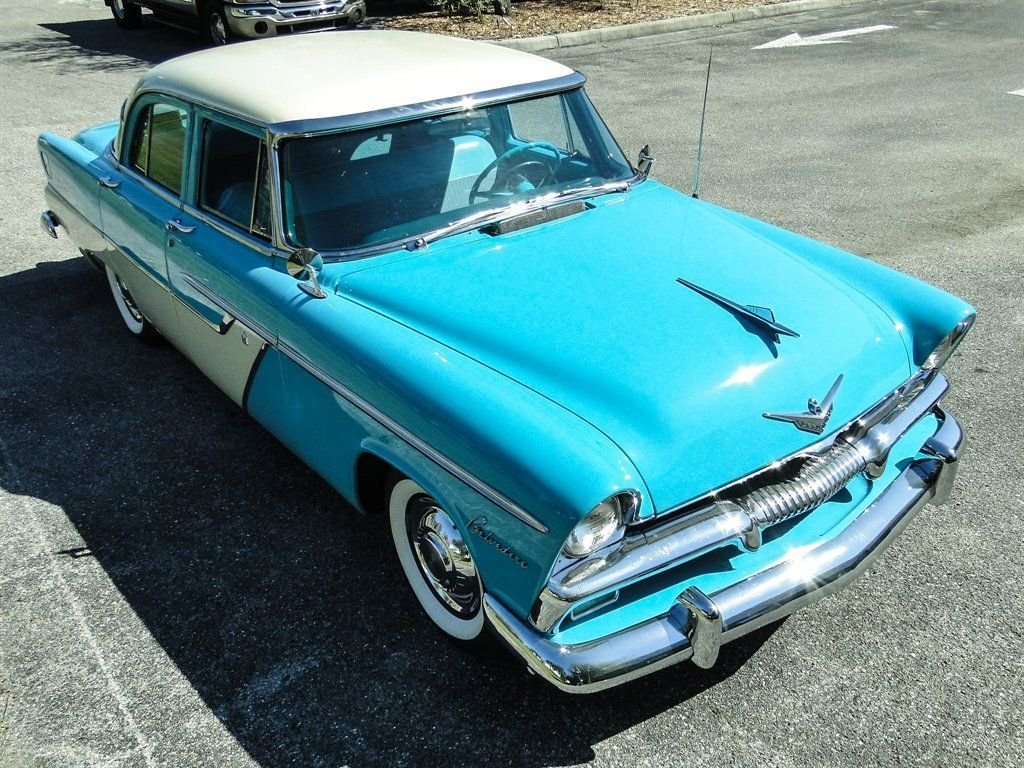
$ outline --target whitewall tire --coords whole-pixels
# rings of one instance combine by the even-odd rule
[[[105,271],[115,304],[127,329],[134,335],[145,341],[152,341],[159,338],[159,333],[153,325],[147,320],[135,301],[127,286],[109,265],[105,265]]]
[[[475,641],[483,634],[485,621],[482,603],[482,585],[473,560],[454,521],[434,498],[414,481],[403,477],[391,487],[388,508],[392,536],[402,569],[419,603],[430,619],[449,636],[461,641]]]

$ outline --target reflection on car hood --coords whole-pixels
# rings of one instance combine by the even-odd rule
[[[640,471],[657,509],[664,510],[819,440],[787,423],[763,419],[764,411],[802,411],[810,397],[822,398],[840,373],[845,376],[827,433],[847,422],[907,377],[911,370],[906,349],[889,318],[862,294],[722,215],[720,209],[650,182],[626,195],[604,198],[582,214],[499,237],[474,233],[435,244],[421,252],[364,262],[339,280],[339,292],[466,354],[558,403],[601,430],[625,452]],[[740,304],[768,308],[800,337],[783,336],[779,342],[712,299],[677,282],[680,278]]]

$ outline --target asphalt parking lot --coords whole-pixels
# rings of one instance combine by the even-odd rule
[[[477,659],[455,649],[422,618],[391,559],[385,526],[359,516],[171,348],[140,345],[124,331],[104,286],[66,238],[54,243],[39,230],[43,182],[34,140],[44,130],[67,134],[114,116],[135,79],[152,63],[195,49],[194,37],[150,23],[134,34],[117,30],[100,0],[25,0],[0,11],[0,660],[0,766],[151,766],[600,765],[643,766],[1024,765],[1024,463],[1018,437],[1024,382],[1024,97],[1009,92],[1024,89],[1024,7],[1018,1],[895,0],[556,52],[551,55],[589,75],[591,95],[630,156],[648,141],[658,159],[654,176],[680,189],[690,189],[708,43],[715,43],[701,196],[901,269],[964,297],[979,309],[979,323],[948,367],[953,388],[945,401],[968,431],[969,446],[949,505],[925,509],[866,576],[838,595],[727,648],[709,673],[684,664],[623,688],[585,698],[567,697],[530,678],[510,657]],[[878,25],[894,26],[833,44],[753,50],[794,31],[806,36]]]

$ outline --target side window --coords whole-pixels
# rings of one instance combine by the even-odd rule
[[[181,194],[185,148],[188,129],[188,115],[184,110],[172,105],[156,103],[145,107],[137,122],[129,156],[130,164],[153,181],[177,195]]]
[[[260,237],[268,239],[270,232],[270,192],[267,154],[265,144],[259,137],[213,121],[206,121],[203,128],[199,204],[201,208]]]

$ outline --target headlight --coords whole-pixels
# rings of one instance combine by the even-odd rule
[[[631,490],[614,495],[600,503],[579,522],[570,533],[563,546],[564,553],[571,557],[583,557],[603,547],[622,531],[626,518],[634,512],[639,503],[639,495]]]
[[[925,370],[933,370],[941,368],[949,358],[958,345],[971,328],[977,315],[971,314],[959,322],[939,343],[926,359],[921,367]]]

